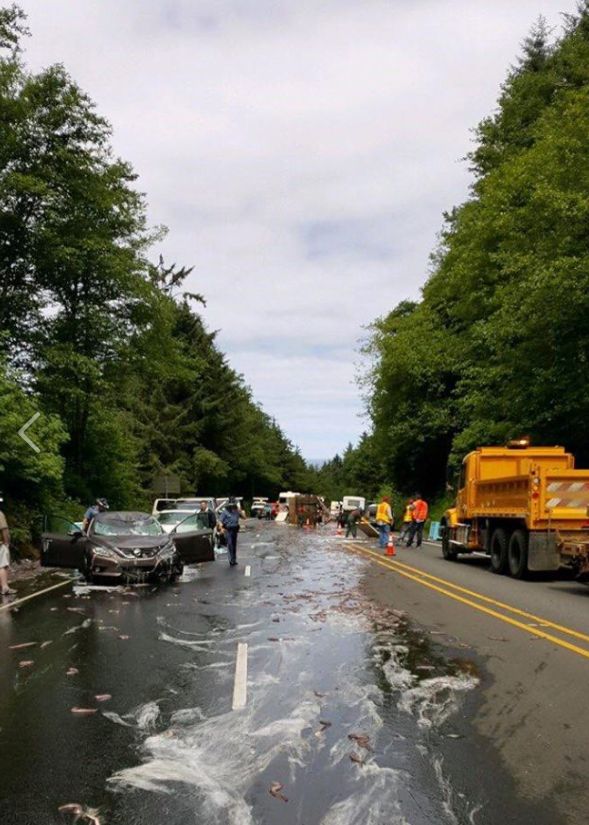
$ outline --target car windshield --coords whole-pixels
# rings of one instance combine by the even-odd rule
[[[154,517],[147,517],[111,518],[107,520],[99,519],[94,520],[92,526],[92,533],[101,536],[157,536],[162,535],[163,530],[160,524]]]
[[[167,512],[161,513],[158,517],[160,524],[177,524],[193,514],[193,511],[177,511],[173,512]]]

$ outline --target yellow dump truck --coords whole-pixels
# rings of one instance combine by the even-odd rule
[[[490,556],[491,569],[496,573],[508,573],[515,578],[524,578],[529,571],[551,571],[563,566],[571,567],[581,579],[589,580],[589,470],[579,470],[574,468],[574,456],[561,447],[531,447],[527,440],[511,442],[507,447],[482,447],[468,454],[463,460],[455,506],[448,510],[441,521],[443,558],[454,560],[461,554],[482,551]]]

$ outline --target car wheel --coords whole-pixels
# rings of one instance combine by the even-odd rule
[[[528,532],[522,529],[518,529],[513,534],[509,542],[508,551],[508,566],[510,575],[517,579],[524,579],[528,572]]]
[[[501,528],[496,528],[493,533],[491,539],[490,555],[491,571],[497,574],[502,574],[506,572],[508,563],[507,552],[507,535],[505,530]]]

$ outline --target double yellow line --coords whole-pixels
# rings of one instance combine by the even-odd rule
[[[550,621],[544,618],[499,601],[418,569],[412,566],[393,560],[363,546],[350,544],[346,546],[357,554],[372,558],[378,564],[408,579],[512,626],[557,645],[589,660],[589,648],[582,647],[545,631],[521,620],[526,619],[560,633],[587,643],[589,646],[589,635]],[[498,611],[503,610],[511,616]]]

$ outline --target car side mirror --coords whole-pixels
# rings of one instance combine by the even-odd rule
[[[84,536],[84,535],[83,531],[79,530],[73,530],[68,532],[68,536],[69,536],[75,541],[76,541]]]

